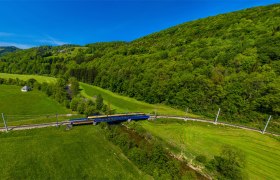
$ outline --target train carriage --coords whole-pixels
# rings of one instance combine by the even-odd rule
[[[94,125],[101,122],[114,123],[126,121],[137,120],[145,120],[150,118],[150,116],[143,113],[131,113],[129,114],[123,114],[105,115],[93,116],[89,116],[86,118],[73,119],[69,120],[71,125],[77,125],[90,124],[94,124]]]

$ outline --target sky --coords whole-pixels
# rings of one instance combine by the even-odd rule
[[[21,48],[27,48],[44,45],[51,45],[53,46],[67,44],[74,44],[83,45],[96,42],[123,41],[128,42],[152,33],[186,22],[197,19],[252,7],[279,3],[280,0],[127,0],[123,1],[115,0],[23,0],[0,0],[0,46],[15,46]]]

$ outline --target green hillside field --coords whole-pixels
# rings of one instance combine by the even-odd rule
[[[45,122],[56,121],[55,117],[51,118],[47,118],[46,114],[47,115],[55,115],[56,113],[61,114],[67,114],[72,112],[65,108],[54,100],[48,97],[44,93],[37,90],[33,90],[28,92],[21,92],[21,87],[12,85],[0,85],[0,113],[4,113],[7,118],[8,125],[16,125],[30,123],[40,123]]]
[[[167,146],[172,151],[178,155],[182,153],[189,160],[193,159],[198,155],[205,155],[209,160],[220,153],[223,145],[230,145],[240,149],[246,154],[247,163],[245,169],[245,171],[249,179],[280,179],[279,169],[280,171],[280,143],[278,138],[267,135],[264,135],[260,133],[246,130],[238,129],[230,127],[196,122],[184,122],[184,121],[160,119],[154,122],[146,121],[139,122],[141,125],[155,136],[163,140]]]
[[[82,126],[66,131],[64,127],[57,128],[53,127],[49,128],[27,130],[21,131],[14,131],[7,133],[0,133],[0,150],[0,167],[1,179],[149,179],[149,176],[144,174],[122,154],[121,150],[106,140],[98,126]]]
[[[27,92],[21,92],[21,88],[20,86],[8,85],[0,85],[0,111],[6,114],[15,115],[38,115],[42,114],[69,113],[70,111],[60,105],[55,101],[48,97],[43,93],[39,91],[35,90],[34,90]]]
[[[150,104],[136,100],[137,99],[130,98],[126,96],[119,95],[108,90],[103,89],[99,87],[90,85],[84,83],[80,83],[80,87],[82,88],[82,92],[81,90],[82,95],[89,98],[93,98],[93,97],[98,95],[99,93],[103,97],[106,104],[110,104],[110,105],[112,109],[116,109],[116,111],[120,113],[133,112],[137,112],[152,113],[157,112],[157,114],[164,115],[170,115],[185,116],[186,114],[185,112],[160,104]],[[189,117],[199,117],[192,114],[188,114]]]
[[[35,79],[40,83],[45,82],[50,83],[54,83],[56,80],[56,78],[46,76],[34,75],[18,74],[1,73],[0,73],[0,78],[9,79],[9,78],[14,79],[19,78],[17,79],[26,80],[24,81],[31,79],[31,78]]]

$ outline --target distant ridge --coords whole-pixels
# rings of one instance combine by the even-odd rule
[[[0,46],[0,56],[4,55],[8,53],[13,52],[20,50],[20,49],[14,46]]]

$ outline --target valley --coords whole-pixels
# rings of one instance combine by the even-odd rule
[[[92,29],[83,29],[80,23],[89,24],[101,19],[104,26],[108,22],[100,17],[86,19],[94,10],[83,11],[83,21],[70,16],[60,20],[61,25],[68,20],[77,27],[64,26],[69,28],[59,33],[61,37],[73,39],[67,43],[56,39],[50,35],[24,35],[19,33],[0,32],[0,111],[1,115],[0,128],[0,165],[1,179],[227,179],[231,180],[242,179],[256,180],[261,179],[280,179],[280,33],[280,3],[264,6],[259,6],[227,13],[202,18],[178,24],[151,34],[129,40],[117,41],[114,37],[110,42],[88,41],[93,37],[97,37],[98,31],[114,36],[120,33],[126,35],[124,28],[127,21],[117,24],[109,30],[98,25]],[[86,33],[89,37],[78,37],[79,33]],[[71,34],[71,30],[76,30],[78,34]],[[25,40],[27,44],[22,44],[19,39]],[[113,16],[118,17],[120,11]],[[7,42],[12,38],[15,42]],[[30,45],[31,41],[37,45]],[[130,18],[125,14],[125,19]]]

